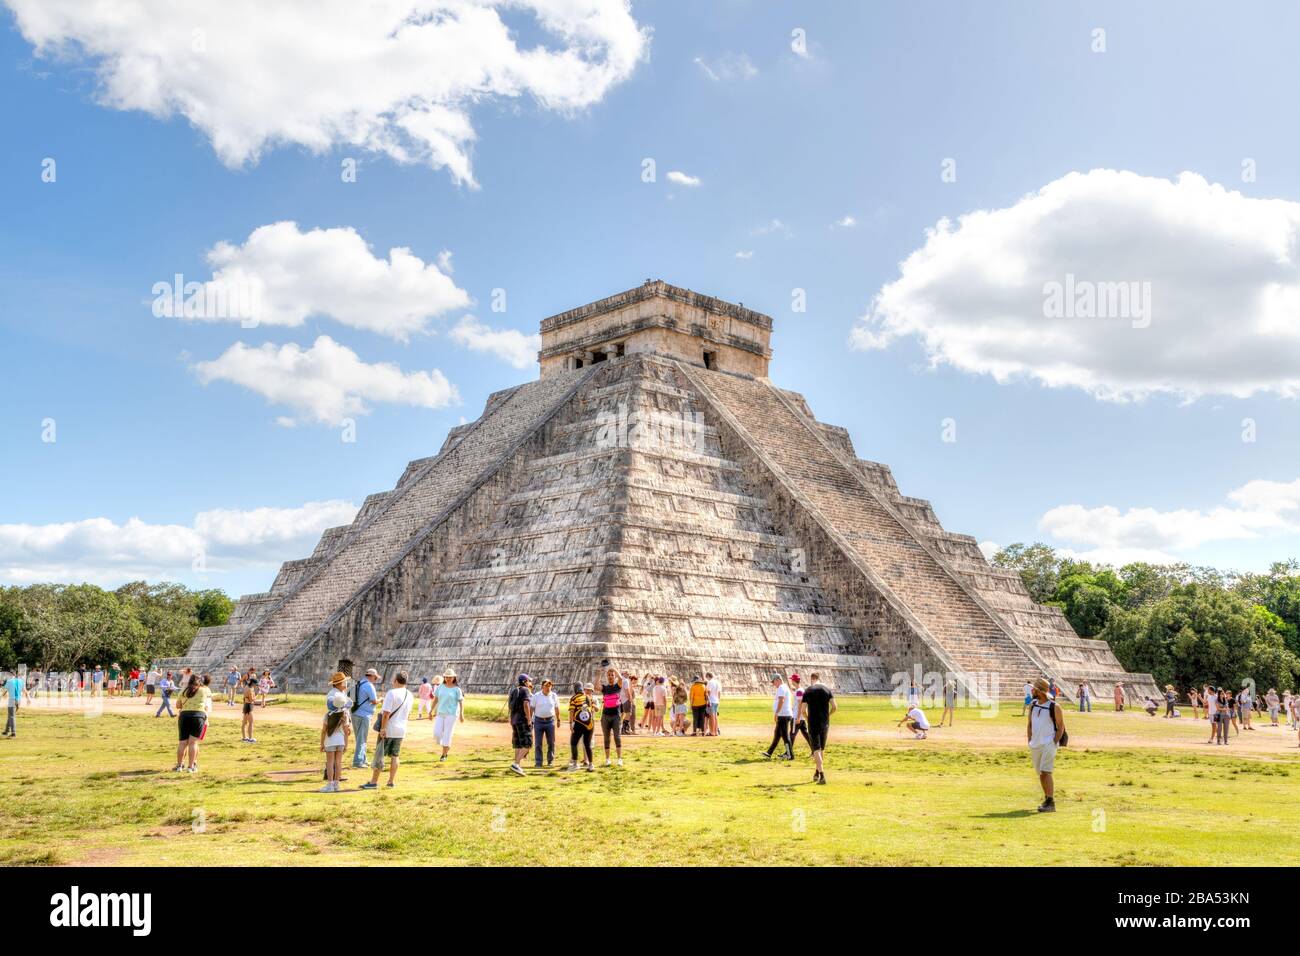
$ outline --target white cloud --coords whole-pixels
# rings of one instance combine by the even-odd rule
[[[693,61],[711,82],[752,79],[759,71],[746,54],[727,53],[710,60],[697,56]]]
[[[254,161],[268,148],[293,143],[318,153],[339,146],[375,151],[400,162],[446,167],[458,182],[474,183],[469,152],[475,136],[469,113],[473,105],[490,99],[532,96],[543,108],[569,113],[599,102],[612,87],[629,77],[648,49],[649,31],[635,23],[626,0],[317,0],[311,3],[266,4],[255,0],[137,0],[131,3],[86,3],[81,0],[4,0],[14,11],[18,28],[39,54],[93,65],[99,82],[98,100],[108,108],[143,111],[160,119],[182,115],[209,138],[220,160],[233,167]],[[518,23],[507,25],[501,14],[528,19],[537,43],[520,46]]]
[[[1184,552],[1210,543],[1233,540],[1251,540],[1300,532],[1300,479],[1289,483],[1256,479],[1227,494],[1227,503],[1207,510],[1185,509],[1162,511],[1151,508],[1130,508],[1122,512],[1114,506],[1087,507],[1077,504],[1062,505],[1047,511],[1039,521],[1039,529],[1059,541],[1067,542],[1074,550],[1067,553],[1099,561],[1098,555],[1108,555],[1107,564],[1129,560],[1174,561],[1170,553]]]
[[[985,559],[991,561],[994,555],[1001,550],[1001,546],[991,541],[978,542],[978,547]]]
[[[1174,181],[1111,170],[1068,174],[1006,208],[973,212],[928,230],[925,244],[902,263],[900,277],[882,288],[850,336],[854,347],[880,349],[905,336],[919,340],[933,363],[994,377],[999,383],[1026,376],[1051,387],[1077,387],[1106,400],[1128,400],[1165,392],[1189,399],[1212,393],[1243,397],[1266,391],[1293,397],[1300,393],[1300,263],[1295,252],[1300,203],[1247,197],[1187,172]],[[1140,318],[1047,318],[1047,290],[1071,282],[1149,284],[1150,304],[1146,328]]]
[[[494,329],[471,316],[464,316],[450,332],[450,337],[458,343],[473,351],[488,353],[518,369],[525,369],[537,363],[537,354],[541,346],[540,334],[527,335],[515,329]]]
[[[198,561],[205,574],[278,564],[285,559],[309,555],[325,528],[349,523],[359,509],[348,501],[308,502],[297,508],[223,509],[198,513],[192,525],[150,524],[135,516],[120,524],[103,517],[40,525],[24,524],[0,524],[0,582],[19,585],[40,582],[90,582],[113,588],[131,580],[191,579]]]
[[[293,343],[277,346],[269,342],[256,349],[238,341],[215,360],[197,363],[194,370],[205,385],[215,381],[228,381],[254,391],[272,403],[286,405],[298,412],[295,416],[279,419],[281,424],[308,420],[336,426],[346,417],[368,414],[371,401],[437,409],[459,401],[458,392],[439,370],[404,372],[392,363],[367,364],[356,353],[327,336],[321,336],[306,350]]]
[[[350,227],[301,231],[295,222],[284,221],[256,228],[242,245],[220,242],[205,257],[214,271],[201,296],[188,296],[185,310],[175,309],[171,283],[156,285],[155,314],[211,321],[244,321],[250,311],[257,325],[300,326],[310,317],[327,316],[347,326],[386,335],[401,341],[426,330],[429,318],[470,305],[471,297],[450,278],[450,252],[439,255],[439,265],[424,262],[405,247],[390,248],[387,259],[376,257],[358,233]]]
[[[690,187],[696,187],[700,185],[702,181],[699,177],[693,176],[678,170],[672,170],[667,173],[667,179],[674,184]]]
[[[832,223],[831,228],[851,228],[857,225],[857,221],[855,217],[851,215],[846,215]]]
[[[747,260],[752,258],[754,254],[753,250],[740,250],[735,252],[734,257],[741,260]]]
[[[780,234],[788,238],[793,234],[789,226],[778,218],[773,218],[767,222],[750,230],[750,235],[756,237],[764,236],[774,234]]]

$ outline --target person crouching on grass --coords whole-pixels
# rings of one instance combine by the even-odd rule
[[[897,722],[896,726],[900,726],[906,721],[909,728],[913,733],[916,739],[926,739],[930,728],[928,719],[918,703],[909,704],[908,709],[901,719]]]
[[[1038,812],[1055,812],[1053,771],[1055,755],[1065,736],[1064,711],[1049,698],[1049,686],[1046,680],[1039,678],[1034,682],[1032,690],[1034,700],[1031,705],[1027,726],[1028,744],[1034,768],[1038,773],[1044,796],[1044,802],[1037,808]]]
[[[326,793],[339,792],[342,755],[346,751],[351,734],[350,710],[351,700],[345,693],[347,678],[343,672],[336,672],[332,677],[330,690],[327,696],[327,712],[322,721],[320,736],[320,747],[326,758],[326,784],[317,792]]]

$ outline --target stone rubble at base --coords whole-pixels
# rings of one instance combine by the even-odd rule
[[[501,692],[521,672],[552,677],[564,689],[575,679],[591,680],[604,657],[637,674],[718,675],[729,693],[766,692],[771,674],[816,671],[840,693],[889,692],[895,674],[943,675],[974,700],[1018,697],[1026,677],[1052,676],[1070,698],[1084,679],[1102,699],[1122,680],[1133,699],[1156,691],[1149,674],[1126,674],[1104,641],[1080,639],[1058,609],[1034,604],[1015,571],[991,567],[971,537],[945,531],[927,501],[901,495],[887,466],[858,459],[846,430],[818,422],[802,396],[776,388],[767,378],[772,319],[740,306],[655,281],[543,321],[539,380],[491,395],[479,420],[451,429],[438,455],[409,463],[393,490],[369,496],[351,525],[326,530],[311,557],[284,563],[269,592],[241,597],[227,625],[200,630],[185,657],[163,663],[220,673],[230,666],[272,668],[278,679],[317,689],[335,669],[432,676],[452,666],[470,691]]]

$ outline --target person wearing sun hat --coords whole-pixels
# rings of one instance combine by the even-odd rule
[[[458,678],[454,670],[448,667],[442,676],[442,682],[435,689],[434,739],[443,747],[440,762],[447,761],[456,723],[464,721],[463,710],[464,693],[459,685]]]
[[[1050,685],[1046,679],[1039,677],[1032,685],[1033,699],[1027,724],[1028,744],[1034,768],[1038,773],[1045,799],[1038,808],[1038,812],[1053,812],[1057,809],[1054,800],[1054,758],[1065,736],[1063,709],[1049,698]]]
[[[320,747],[326,758],[325,773],[326,783],[318,792],[329,793],[339,792],[342,754],[346,749],[351,730],[349,715],[351,700],[346,693],[347,675],[342,672],[335,672],[330,681],[330,687],[326,697],[327,712],[323,719],[320,734]]]

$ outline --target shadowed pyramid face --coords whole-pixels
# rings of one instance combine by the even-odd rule
[[[1034,605],[1014,572],[989,567],[972,538],[944,531],[927,502],[900,495],[887,466],[858,460],[846,431],[817,422],[802,397],[767,383],[769,317],[657,281],[544,320],[539,380],[491,395],[481,418],[452,430],[438,455],[409,463],[394,490],[370,496],[351,526],[327,530],[312,557],[285,563],[270,592],[242,599],[227,626],[200,631],[187,658],[204,669],[234,665],[276,668],[277,676],[319,687],[331,672],[375,663],[382,672],[456,670],[467,689],[499,692],[523,672],[560,681],[603,679],[603,658],[623,670],[688,678],[711,669],[731,691],[767,691],[772,675],[815,669],[840,692],[882,691],[916,682],[927,695],[949,681],[978,701],[1018,695],[1025,678],[1048,674],[1065,688],[1127,680],[1138,694],[1154,689],[1149,675],[1125,675],[1104,642],[1080,640],[1057,609]]]

